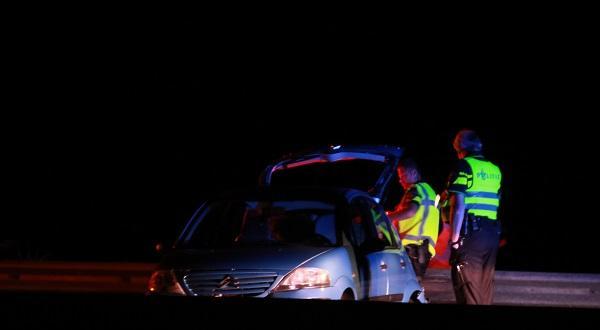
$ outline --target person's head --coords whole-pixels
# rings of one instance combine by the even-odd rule
[[[408,189],[411,185],[417,183],[421,178],[416,162],[413,159],[407,158],[400,160],[397,170],[398,178],[400,183],[404,189]]]
[[[453,147],[457,153],[459,160],[469,155],[481,153],[482,149],[482,145],[481,141],[478,136],[473,130],[463,129],[457,133],[455,137],[453,143]]]

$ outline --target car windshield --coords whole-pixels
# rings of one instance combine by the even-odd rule
[[[375,185],[382,173],[386,165],[385,163],[370,160],[354,159],[334,162],[330,163],[316,163],[275,171],[272,176],[271,182],[271,186],[278,187],[303,186],[337,187],[344,188],[351,188],[369,192]]]
[[[181,248],[223,248],[241,246],[251,246],[291,244],[301,244],[315,246],[332,246],[338,244],[335,222],[335,206],[326,202],[304,200],[282,201],[249,200],[243,201],[221,201],[213,203],[204,209],[193,222],[196,226],[182,243]]]

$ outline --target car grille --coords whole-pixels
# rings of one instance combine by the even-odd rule
[[[235,271],[233,272],[191,272],[183,277],[184,284],[193,295],[202,296],[255,296],[264,293],[273,283],[277,277],[277,273],[273,272],[253,272]]]

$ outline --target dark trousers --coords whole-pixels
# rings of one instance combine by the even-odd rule
[[[450,261],[452,266],[451,273],[457,304],[479,304],[488,305],[492,304],[494,289],[494,280],[496,257],[498,249],[500,233],[500,224],[496,221],[485,220],[480,222],[479,227],[477,231],[472,231],[465,236],[462,244],[458,249],[452,250]]]

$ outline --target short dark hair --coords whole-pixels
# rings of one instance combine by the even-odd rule
[[[460,150],[466,151],[470,153],[474,153],[481,152],[482,148],[482,144],[480,139],[474,130],[464,129],[457,133],[453,142],[453,146],[457,151]]]

